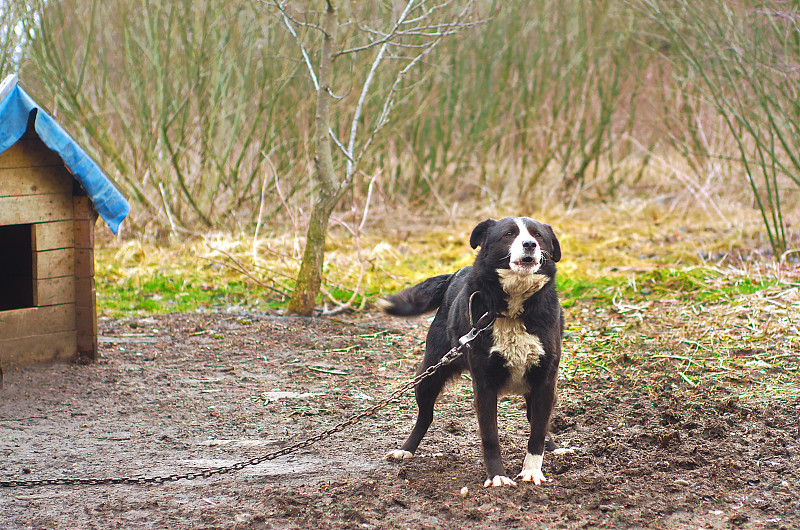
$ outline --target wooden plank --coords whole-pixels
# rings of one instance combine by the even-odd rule
[[[76,250],[75,257],[76,320],[77,346],[79,355],[86,360],[96,360],[98,353],[96,299],[94,276],[95,272],[94,263],[94,228],[97,216],[87,197],[74,197],[74,208],[78,215],[74,221]],[[78,218],[78,216],[88,216],[89,218]]]
[[[74,229],[73,222],[69,220],[43,223],[38,223],[34,225],[35,235],[35,242],[34,247],[37,251],[58,249],[65,248],[72,248],[74,245]]]
[[[94,238],[95,230],[95,220],[83,219],[76,219],[74,221],[74,244],[76,248],[85,249],[93,249],[95,242]]]
[[[28,337],[34,335],[75,330],[76,310],[74,303],[53,306],[28,308],[6,311],[0,311],[0,337],[7,339]]]
[[[93,277],[95,273],[93,253],[92,249],[76,249],[74,255],[74,273],[76,277]]]
[[[76,260],[74,249],[55,249],[57,250],[40,251],[35,253],[36,266],[36,278],[41,279],[54,278],[74,275],[75,264]]]
[[[75,277],[75,304],[81,307],[94,307],[96,297],[95,292],[95,287],[94,278],[90,277]]]
[[[94,262],[94,232],[95,220],[81,219],[76,219],[74,222],[75,231],[74,236],[76,250],[75,259],[75,275],[80,278],[93,277],[95,273]],[[75,287],[82,290],[85,287]],[[93,281],[90,288],[94,288]]]
[[[98,355],[98,341],[97,318],[96,310],[94,302],[91,307],[77,307],[75,323],[76,329],[77,353],[85,360],[90,361],[96,360]],[[92,299],[95,299],[93,291]]]
[[[25,224],[72,219],[73,206],[71,194],[48,194],[46,195],[34,195],[18,197],[0,197],[0,225]]]
[[[94,221],[97,219],[98,215],[93,206],[88,196],[84,195],[75,195],[73,198],[73,218],[77,220],[87,220]]]
[[[64,332],[45,334],[13,339],[0,339],[0,364],[5,368],[9,368],[31,364],[73,360],[77,357],[77,344],[75,331],[66,331]]]
[[[98,353],[96,299],[94,276],[95,272],[94,263],[94,230],[97,214],[87,197],[74,196],[74,210],[76,214],[74,222],[74,237],[76,249],[75,256],[75,273],[76,325],[78,354],[85,360],[96,360]]]
[[[64,167],[63,161],[55,152],[51,150],[38,138],[23,138],[0,155],[0,168],[42,167],[43,166],[59,166]]]
[[[70,303],[75,303],[75,278],[71,276],[66,277],[45,279],[37,279],[36,286],[37,295],[36,300],[37,307]]]
[[[49,166],[44,167],[7,168],[0,169],[0,196],[19,196],[62,193],[72,193],[73,183],[73,177],[64,166],[57,167]]]

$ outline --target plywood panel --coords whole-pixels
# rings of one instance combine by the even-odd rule
[[[37,278],[42,279],[54,278],[74,275],[75,263],[75,253],[73,249],[58,249],[54,250],[40,251],[35,253]]]
[[[0,364],[5,368],[37,363],[72,360],[77,356],[76,332],[72,331],[39,335],[13,339],[0,339]]]
[[[0,197],[0,225],[25,224],[72,219],[72,196],[68,194],[48,194],[46,195],[34,195],[18,197]]]
[[[45,306],[62,304],[75,302],[75,278],[71,276],[58,278],[42,279],[37,280],[37,297],[35,301],[37,306]]]
[[[28,336],[75,330],[76,310],[74,303],[53,306],[28,308],[0,312],[0,335],[1,339],[23,338]]]
[[[63,165],[55,167],[40,167],[10,168],[0,169],[0,196],[18,196],[61,193],[72,194],[73,178]]]
[[[73,222],[71,220],[41,223],[35,225],[35,250],[47,250],[65,248],[70,248],[74,246],[74,235]]]
[[[61,158],[53,151],[46,147],[42,141],[35,137],[33,138],[23,138],[0,155],[0,168],[17,168],[26,167],[59,166],[64,167]]]

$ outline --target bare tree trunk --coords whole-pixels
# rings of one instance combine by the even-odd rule
[[[296,40],[316,91],[315,144],[315,170],[312,176],[315,200],[307,233],[306,244],[294,291],[287,307],[288,314],[312,315],[322,281],[324,254],[329,218],[342,196],[352,185],[359,162],[377,133],[387,122],[393,99],[405,75],[434,49],[444,37],[471,26],[463,21],[469,12],[470,1],[452,20],[428,20],[451,2],[447,0],[435,8],[426,7],[425,3],[414,0],[406,0],[403,10],[386,31],[371,33],[367,43],[333,53],[340,44],[337,39],[337,11],[333,0],[326,0],[326,9],[319,26],[302,22],[306,26],[323,34],[319,68],[316,72],[301,38],[294,29],[295,23],[284,1],[272,4],[279,10],[288,30]],[[377,49],[361,88],[361,93],[350,121],[350,136],[346,147],[337,137],[332,127],[331,107],[334,97],[331,89],[334,57],[367,51]],[[387,90],[384,86],[383,106],[374,123],[366,130],[363,141],[357,139],[358,127],[377,72],[387,58],[407,63],[396,72],[394,82]],[[337,178],[334,157],[335,153],[348,159],[345,167],[339,169],[341,178]],[[379,39],[373,38],[378,34],[385,35]],[[413,42],[399,42],[406,38]],[[416,50],[409,56],[407,50]],[[418,42],[420,35],[425,43]]]
[[[336,7],[328,0],[322,28],[324,32],[324,36],[318,73],[317,101],[315,141],[316,145],[314,184],[316,196],[307,233],[306,244],[295,287],[287,308],[287,313],[310,316],[314,310],[316,296],[321,286],[328,221],[345,188],[338,185],[333,164],[333,147],[330,133],[330,111],[331,95],[329,83],[331,79],[333,56],[332,52],[336,37]]]

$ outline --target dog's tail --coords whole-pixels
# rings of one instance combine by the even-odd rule
[[[455,274],[446,274],[429,278],[416,285],[384,298],[378,299],[375,304],[382,310],[388,314],[396,316],[414,316],[423,314],[437,309],[441,304],[448,286]]]

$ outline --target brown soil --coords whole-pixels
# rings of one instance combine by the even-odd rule
[[[63,486],[0,490],[0,528],[599,528],[796,528],[800,526],[800,468],[797,395],[761,394],[750,380],[706,382],[694,387],[677,375],[669,359],[651,359],[642,347],[632,346],[622,359],[590,374],[564,377],[552,428],[555,442],[572,453],[544,456],[548,483],[486,490],[468,380],[455,384],[440,401],[435,422],[414,460],[400,464],[385,462],[381,456],[405,439],[416,409],[411,395],[308,450],[222,476],[150,486]],[[0,399],[0,479],[75,476],[168,475],[247,460],[309,436],[376,402],[413,373],[426,327],[425,319],[402,321],[367,313],[348,321],[218,313],[101,320],[101,360],[89,366],[61,365],[6,371]],[[517,473],[524,456],[527,431],[519,397],[501,401],[501,440],[509,473]]]

